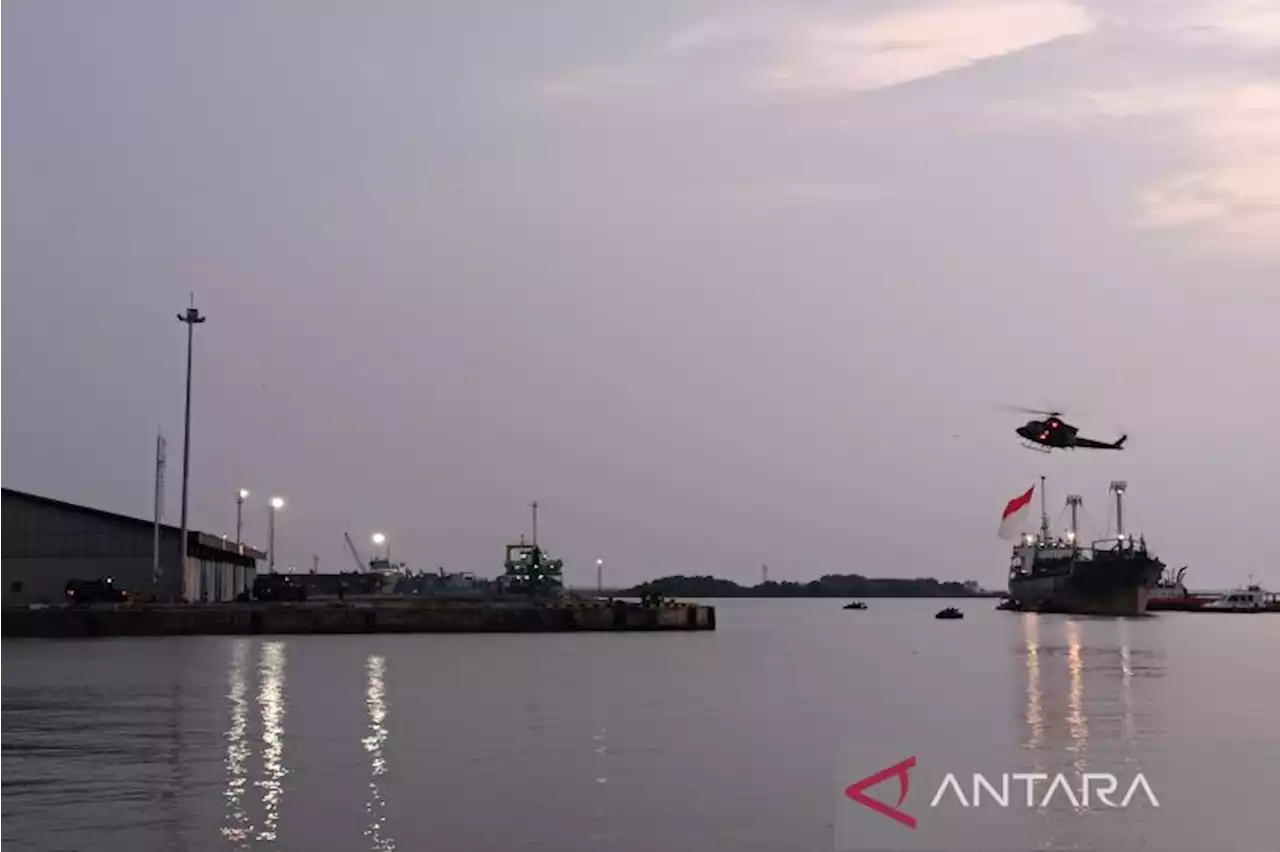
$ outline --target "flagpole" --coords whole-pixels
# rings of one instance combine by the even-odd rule
[[[1042,475],[1041,480],[1041,545],[1048,545],[1048,504],[1046,498],[1044,498],[1044,478]]]

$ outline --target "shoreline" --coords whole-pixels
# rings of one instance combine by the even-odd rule
[[[587,601],[571,603],[428,601],[391,599],[383,601],[237,602],[198,604],[97,604],[70,606],[3,607],[3,638],[72,638],[132,636],[417,633],[473,633],[715,631],[715,608],[701,604],[676,602],[647,607],[628,602]]]

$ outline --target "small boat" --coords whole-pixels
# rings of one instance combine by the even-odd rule
[[[1269,610],[1267,595],[1259,586],[1251,584],[1247,588],[1233,590],[1222,595],[1218,598],[1203,605],[1199,611],[1204,612],[1227,612],[1240,613],[1265,612]]]
[[[995,609],[999,611],[1021,611],[1021,607],[1016,600],[1009,598],[1003,598],[997,605]]]
[[[936,619],[948,620],[963,619],[964,616],[962,612],[954,607],[947,607],[940,611],[935,616]]]
[[[865,603],[858,601],[847,603],[843,608],[845,610],[863,610],[867,609],[867,605]]]

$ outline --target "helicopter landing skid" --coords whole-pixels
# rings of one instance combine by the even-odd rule
[[[1022,446],[1027,449],[1045,454],[1051,453],[1052,448],[1040,445],[1030,442],[1023,442]]]

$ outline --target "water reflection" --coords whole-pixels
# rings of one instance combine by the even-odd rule
[[[609,749],[607,735],[607,728],[602,726],[598,732],[592,735],[592,752],[596,759],[594,773],[594,820],[595,824],[591,839],[594,845],[612,845],[615,837],[607,830],[608,824],[605,815],[606,800],[604,791],[609,779],[608,771]]]
[[[248,716],[249,711],[248,686],[249,641],[242,639],[233,643],[227,696],[230,704],[230,722],[225,735],[227,746],[225,761],[227,782],[224,794],[226,813],[222,833],[235,847],[248,848],[252,830],[245,806],[245,796],[247,785],[247,762],[251,752],[247,738]]]
[[[274,641],[263,644],[260,672],[261,681],[258,698],[262,722],[263,760],[263,779],[256,783],[261,788],[264,813],[264,824],[257,836],[258,840],[276,841],[284,777],[287,773],[283,760],[283,724],[285,713],[285,670],[286,658],[284,642]]]
[[[168,727],[169,747],[167,761],[172,771],[172,782],[159,794],[164,806],[164,821],[168,835],[168,848],[176,851],[188,848],[182,830],[184,818],[183,801],[189,790],[188,761],[190,754],[187,743],[187,721],[184,717],[188,710],[187,673],[186,658],[183,647],[178,644],[176,658],[171,661],[177,666],[170,676]]]
[[[1027,679],[1025,721],[1028,732],[1025,748],[1038,752],[1044,742],[1044,720],[1039,637],[1039,620],[1037,615],[1032,613],[1023,613],[1022,623],[1026,653]]]
[[[1121,675],[1120,692],[1122,708],[1121,736],[1126,745],[1132,748],[1134,744],[1135,730],[1134,712],[1132,647],[1128,620],[1121,620],[1118,627],[1120,643]]]
[[[1069,676],[1068,713],[1066,718],[1071,741],[1069,750],[1075,754],[1074,765],[1078,773],[1083,773],[1085,769],[1085,758],[1088,740],[1088,723],[1084,708],[1084,669],[1083,652],[1080,622],[1070,619],[1065,626]]]
[[[385,657],[371,654],[366,663],[367,678],[366,703],[369,719],[369,735],[363,739],[363,744],[371,759],[370,795],[366,807],[370,822],[363,834],[370,839],[372,849],[388,852],[395,849],[395,842],[386,832],[385,802],[380,787],[379,780],[387,770],[384,749],[389,733],[386,723],[387,709],[385,680],[386,662]]]

